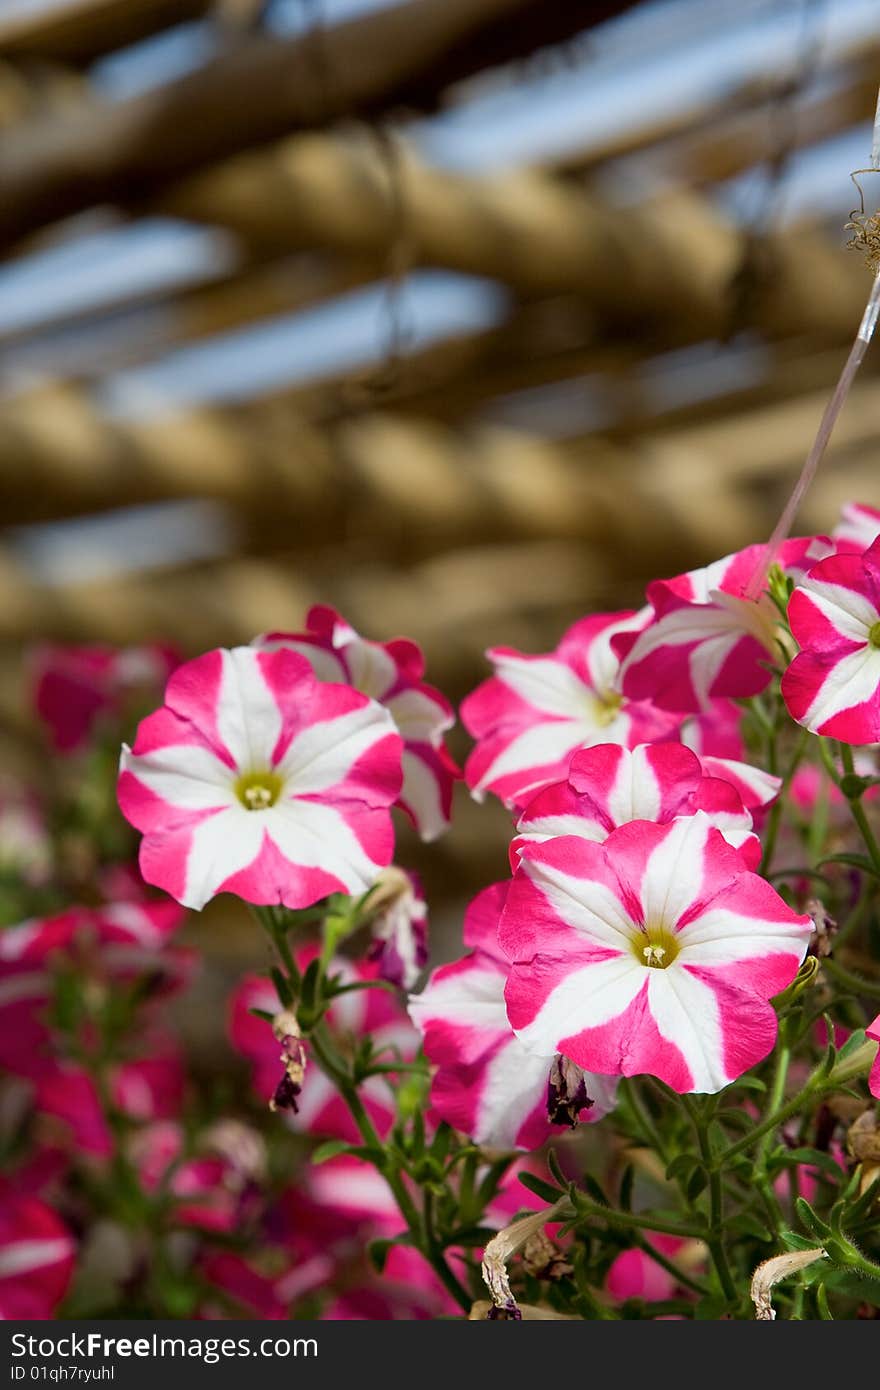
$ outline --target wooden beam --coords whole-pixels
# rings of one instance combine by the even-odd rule
[[[614,321],[644,324],[646,317],[665,318],[682,329],[682,337],[722,336],[729,326],[729,285],[742,260],[742,237],[701,195],[679,190],[646,199],[636,207],[617,210],[595,194],[535,168],[472,177],[430,168],[402,148],[395,163],[396,197],[391,195],[389,166],[371,140],[313,135],[282,142],[271,151],[243,156],[165,193],[162,210],[191,220],[226,225],[260,255],[313,247],[387,264],[396,236],[405,240],[410,264],[435,266],[500,280],[523,298],[577,292]],[[764,247],[770,272],[758,289],[753,326],[775,335],[826,329],[834,322],[845,332],[858,322],[866,293],[862,266],[810,231],[767,239]]]
[[[211,9],[215,0],[56,0],[56,4],[41,6],[37,11],[0,14],[0,57],[16,60],[41,60],[76,65],[85,65],[109,52],[134,43],[161,29],[201,17]]]
[[[205,164],[296,130],[315,128],[341,118],[368,117],[402,106],[423,110],[433,108],[449,85],[497,63],[531,52],[539,42],[556,42],[590,25],[598,8],[585,0],[410,0],[330,28],[287,39],[249,36],[196,71],[155,90],[110,105],[94,100],[58,119],[33,120],[9,135],[0,149],[0,246],[7,247],[44,224],[104,202],[131,203]],[[602,14],[624,5],[600,5]]]

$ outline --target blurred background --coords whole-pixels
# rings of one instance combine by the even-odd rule
[[[425,647],[429,678],[457,701],[487,673],[483,650],[494,643],[546,651],[584,611],[640,606],[645,584],[767,537],[806,453],[861,316],[871,276],[844,227],[858,198],[849,173],[868,164],[880,66],[880,10],[873,0],[406,0],[0,0],[0,756],[7,771],[39,776],[48,756],[30,711],[22,658],[39,638],[92,643],[173,642],[188,656],[271,628],[298,629],[311,602],[333,603],[367,637],[411,636]],[[398,857],[423,871],[435,918],[453,923],[466,896],[504,871],[508,818],[498,806],[475,808],[461,787],[453,832],[426,851],[404,832]],[[864,366],[797,529],[827,531],[847,497],[880,505],[878,349]],[[226,976],[259,962],[230,905],[218,904],[225,930],[193,929]],[[862,178],[868,212],[880,201],[880,178]]]

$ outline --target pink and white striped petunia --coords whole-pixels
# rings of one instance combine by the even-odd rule
[[[361,894],[393,856],[393,831],[389,808],[400,791],[402,742],[388,711],[349,686],[318,681],[305,658],[287,648],[271,651],[243,647],[210,652],[178,668],[168,683],[165,706],[141,722],[133,749],[123,747],[118,794],[124,816],[144,834],[139,863],[145,881],[163,888],[184,905],[199,909],[216,894],[227,891],[256,904],[282,903],[292,909],[303,908],[335,892]]]
[[[880,1048],[878,1051],[870,1071],[868,1082],[871,1094],[880,1100]],[[880,1015],[879,1013],[865,1031],[868,1039],[880,1043]]]
[[[75,1247],[71,1233],[52,1209],[32,1196],[3,1191],[0,1195],[0,1320],[46,1320],[52,1318],[67,1289],[73,1271]]]
[[[741,732],[742,712],[732,701],[713,700],[708,710],[685,720],[679,735],[682,743],[698,755],[705,774],[729,782],[737,792],[746,808],[756,816],[775,800],[782,786],[782,779],[747,761],[745,746]]]
[[[567,780],[548,787],[531,800],[517,823],[517,835],[511,846],[511,863],[515,869],[521,845],[528,842],[541,842],[563,835],[576,835],[600,843],[619,826],[636,819],[664,823],[702,810],[730,844],[740,851],[748,867],[756,869],[761,857],[761,844],[752,831],[752,818],[731,783],[704,774],[699,758],[680,744],[641,745],[630,751],[618,745],[605,744],[573,754]]]
[[[880,510],[866,504],[848,502],[841,507],[841,518],[831,535],[837,546],[838,551],[855,551],[860,553],[867,549],[880,535]]]
[[[461,774],[445,746],[444,735],[456,722],[452,706],[439,691],[424,682],[425,661],[419,646],[405,638],[383,643],[364,639],[331,607],[314,606],[307,615],[305,632],[292,634],[273,632],[257,638],[252,645],[265,650],[292,649],[307,659],[320,680],[349,684],[386,707],[404,742],[402,758],[403,780],[398,803],[409,816],[423,840],[434,840],[447,829],[450,820],[453,785]]]
[[[862,554],[848,553],[832,556],[815,565],[790,597],[788,614],[792,632],[801,649],[782,677],[782,693],[791,716],[814,733],[836,738],[845,743],[861,745],[880,742],[880,538]]]
[[[676,723],[650,706],[622,697],[617,686],[619,663],[611,646],[616,635],[638,633],[651,615],[646,610],[636,613],[627,611],[586,617],[569,628],[554,651],[534,657],[509,648],[492,648],[487,653],[496,673],[465,698],[460,709],[465,728],[479,741],[467,761],[464,777],[479,801],[489,790],[507,805],[520,808],[542,787],[565,778],[572,753],[582,747],[612,742],[630,747],[670,735]]]
[[[101,721],[120,721],[128,705],[159,690],[179,663],[180,657],[172,648],[153,644],[119,649],[101,645],[81,646],[46,643],[36,647],[31,655],[34,690],[33,695],[36,711],[48,727],[55,748],[61,753],[71,753],[83,747]]]
[[[472,902],[465,917],[464,942],[473,949],[463,959],[436,969],[422,994],[410,998],[409,1014],[423,1035],[426,1056],[437,1067],[432,1081],[431,1102],[436,1115],[481,1144],[500,1149],[540,1147],[557,1129],[548,1118],[548,1095],[556,1048],[537,1055],[525,1049],[509,1027],[503,993],[510,965],[497,944],[498,925],[509,885],[501,882],[482,891]],[[616,1085],[607,1078],[585,1075],[576,1079],[583,1084],[583,1099],[574,1114],[584,1120],[598,1120],[614,1107]]]
[[[777,1018],[768,1000],[792,981],[807,950],[812,920],[793,912],[766,881],[750,871],[701,811],[663,826],[638,820],[620,827],[602,845],[569,836],[523,847],[501,920],[498,939],[513,963],[506,991],[509,1020],[527,1051],[541,1056],[556,1050],[587,1070],[626,1076],[651,1073],[679,1092],[716,1092],[768,1055],[776,1038]]]
[[[653,621],[634,637],[623,633],[614,643],[621,660],[621,690],[633,700],[649,699],[661,708],[684,714],[708,709],[714,697],[747,698],[765,689],[771,678],[767,663],[778,656],[779,615],[765,587],[755,601],[745,596],[766,551],[762,545],[754,545],[698,570],[648,585],[647,596],[653,611]],[[785,541],[775,561],[790,575],[797,577],[833,547],[822,539],[810,538]]]

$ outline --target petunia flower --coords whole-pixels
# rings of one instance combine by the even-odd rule
[[[525,1048],[510,1027],[503,997],[510,965],[497,943],[498,925],[509,885],[501,882],[483,891],[470,904],[464,922],[464,943],[473,950],[461,960],[436,969],[422,993],[410,998],[409,1014],[423,1035],[426,1056],[435,1066],[430,1102],[436,1115],[481,1144],[494,1148],[538,1148],[556,1131],[548,1116],[550,1082],[557,1049],[553,1046],[538,1054]],[[616,1085],[606,1077],[582,1075],[583,1099],[574,1114],[584,1120],[598,1120],[614,1107]]]
[[[782,693],[791,716],[811,731],[850,744],[864,745],[880,741],[880,538],[862,554],[846,553],[829,557],[814,566],[792,594],[788,609],[789,623],[800,650],[782,677]]]
[[[771,681],[770,662],[778,657],[778,640],[782,630],[778,613],[765,586],[755,600],[746,594],[765,553],[762,545],[753,545],[700,569],[648,585],[647,595],[654,619],[636,635],[620,634],[614,646],[622,662],[620,680],[624,694],[634,700],[651,700],[660,708],[685,714],[709,709],[715,697],[746,698],[761,692]],[[776,560],[786,574],[798,577],[832,547],[820,537],[785,541]]]
[[[811,918],[794,913],[766,881],[750,871],[702,812],[662,825],[636,820],[614,831],[602,845],[571,835],[523,847],[501,919],[499,941],[513,963],[505,993],[510,1021],[526,1051],[542,1057],[556,1050],[590,1071],[628,1076],[648,1073],[680,1092],[716,1092],[765,1057],[774,1044],[778,1021],[768,1000],[791,982],[803,960],[812,928]]]
[[[0,1194],[0,1320],[44,1320],[52,1318],[68,1287],[73,1270],[75,1251],[74,1240],[68,1228],[50,1207],[34,1197],[3,1190]]]
[[[393,856],[393,830],[388,808],[400,792],[402,741],[387,710],[348,686],[317,681],[306,659],[289,649],[269,651],[244,647],[210,652],[178,668],[168,683],[165,706],[141,722],[133,749],[123,747],[118,794],[124,816],[144,834],[140,852],[140,869],[147,882],[161,887],[186,906],[200,908],[216,894],[227,891],[256,904],[282,903],[296,910],[336,892],[363,893]]]
[[[35,648],[31,655],[34,705],[37,713],[48,727],[55,748],[61,753],[71,753],[85,745],[99,721],[123,716],[126,705],[140,692],[152,694],[162,687],[179,662],[179,656],[172,648],[155,644],[123,648],[98,645],[82,646],[45,643]]]
[[[308,611],[305,633],[270,632],[256,639],[252,645],[264,650],[292,649],[309,661],[317,678],[325,681],[345,683],[382,704],[388,710],[404,742],[402,758],[403,781],[398,801],[424,840],[435,840],[450,824],[453,783],[462,775],[445,746],[444,735],[456,722],[452,706],[438,690],[424,682],[425,661],[420,648],[407,638],[383,643],[362,638],[333,608],[318,605]]]
[[[569,628],[554,651],[533,657],[509,648],[492,648],[486,653],[496,673],[465,698],[460,709],[464,725],[478,742],[467,762],[464,776],[476,799],[482,800],[487,791],[496,794],[506,805],[521,808],[540,788],[565,778],[572,753],[583,747],[612,742],[630,747],[670,735],[676,722],[650,706],[621,696],[618,687],[619,662],[612,648],[615,636],[640,632],[650,615],[646,610],[640,613],[627,611],[586,617]]]
[[[601,745],[573,754],[567,780],[547,787],[529,802],[517,824],[517,835],[511,846],[511,862],[515,869],[521,844],[573,834],[598,843],[621,825],[634,820],[649,820],[664,824],[679,816],[689,816],[702,809],[731,845],[740,850],[749,868],[756,868],[761,858],[761,844],[752,831],[752,818],[731,783],[705,774],[699,758],[680,744],[641,745],[631,751],[616,745]]]

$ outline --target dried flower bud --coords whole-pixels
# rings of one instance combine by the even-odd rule
[[[296,1114],[298,1110],[297,1099],[301,1091],[305,1072],[306,1056],[297,1019],[290,1010],[282,1010],[274,1018],[272,1024],[273,1034],[281,1044],[282,1050],[280,1059],[284,1068],[284,1073],[269,1103],[270,1110],[291,1109]]]
[[[521,1316],[516,1300],[511,1290],[506,1267],[511,1257],[548,1223],[560,1219],[563,1213],[570,1214],[571,1208],[567,1198],[563,1197],[549,1208],[530,1216],[515,1221],[497,1233],[485,1248],[482,1265],[482,1275],[492,1297],[492,1310],[486,1316],[497,1320],[499,1315],[518,1320]]]
[[[581,1321],[579,1315],[564,1314],[544,1305],[519,1304],[518,1309],[519,1317],[504,1313],[487,1300],[479,1300],[473,1304],[468,1315],[468,1320],[558,1320]]]
[[[819,899],[811,898],[805,905],[805,911],[813,921],[813,933],[808,948],[808,953],[822,959],[831,955],[833,948],[833,939],[837,932],[838,925],[835,919],[830,916],[825,907]]]
[[[576,1129],[582,1111],[593,1106],[594,1100],[587,1095],[583,1070],[568,1058],[557,1054],[551,1066],[548,1084],[547,1109],[551,1123],[564,1124]]]
[[[556,1281],[571,1274],[574,1269],[559,1246],[548,1237],[544,1231],[538,1231],[528,1238],[523,1248],[522,1261],[525,1271],[537,1278]]]
[[[863,1112],[850,1127],[847,1133],[847,1150],[862,1166],[860,1180],[860,1192],[864,1194],[880,1177],[880,1134],[875,1111],[871,1108]]]
[[[755,1307],[757,1320],[774,1320],[776,1316],[770,1297],[771,1291],[775,1284],[792,1274],[808,1267],[820,1259],[828,1257],[823,1247],[809,1249],[786,1252],[761,1263],[754,1272],[751,1284],[750,1294]]]
[[[381,873],[367,905],[367,915],[370,922],[373,939],[368,958],[379,962],[380,976],[401,988],[410,989],[415,985],[428,959],[427,908],[419,880],[415,875],[392,864]]]

